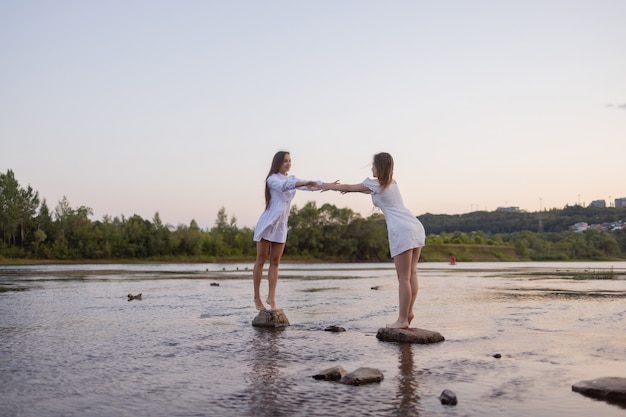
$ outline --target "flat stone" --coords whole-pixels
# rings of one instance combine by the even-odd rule
[[[626,378],[622,377],[603,377],[598,379],[582,381],[572,385],[572,391],[577,392],[589,397],[613,403],[623,404],[626,405]]]
[[[345,369],[341,366],[336,366],[334,367],[325,369],[314,375],[312,377],[317,380],[339,381],[346,373]]]
[[[353,385],[360,385],[377,382],[381,382],[384,378],[382,371],[374,368],[362,367],[346,374],[341,378],[340,382],[344,384]]]
[[[347,330],[344,328],[339,326],[333,325],[326,327],[325,330],[325,331],[334,332],[344,332]]]
[[[389,342],[412,343],[425,344],[436,343],[444,341],[445,339],[439,332],[417,328],[400,329],[384,328],[380,328],[377,333],[376,337],[380,340]]]
[[[268,327],[272,328],[283,327],[289,326],[290,324],[285,313],[281,310],[262,310],[253,320],[251,325],[258,327]]]

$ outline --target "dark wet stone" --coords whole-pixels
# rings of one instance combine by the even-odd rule
[[[339,365],[335,367],[329,368],[321,371],[315,375],[311,376],[315,379],[318,380],[339,381],[346,373],[345,369]]]
[[[439,398],[442,404],[445,405],[457,405],[457,399],[456,395],[453,391],[446,389],[440,394]]]
[[[128,301],[137,300],[142,300],[142,293],[140,293],[136,295],[128,294]]]
[[[281,310],[262,310],[253,320],[251,325],[258,327],[269,327],[273,328],[290,326],[290,324],[285,313]]]
[[[494,354],[493,357],[497,359],[499,359],[503,356],[501,354],[497,353],[498,354]]]
[[[626,378],[622,377],[603,377],[597,379],[578,382],[572,386],[572,390],[593,398],[623,405],[626,405]]]
[[[213,282],[209,285],[212,286],[219,286],[220,284],[216,282]]]
[[[334,332],[344,332],[347,330],[344,328],[339,326],[333,325],[332,325],[325,328],[325,331]]]
[[[425,344],[441,342],[445,340],[445,339],[439,332],[416,328],[402,329],[380,328],[377,333],[377,338],[382,341],[406,343],[412,343]]]
[[[384,378],[382,371],[374,368],[362,367],[346,374],[341,378],[340,382],[344,384],[353,385],[360,385],[377,382],[381,382]]]

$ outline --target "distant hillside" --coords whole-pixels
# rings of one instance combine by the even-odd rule
[[[512,233],[524,231],[541,232],[559,232],[568,231],[575,224],[579,222],[585,222],[590,225],[626,221],[626,208],[603,208],[572,206],[567,206],[563,209],[552,209],[539,212],[479,211],[458,215],[433,214],[427,213],[418,216],[425,227],[428,234],[434,234],[460,232],[468,233],[479,231],[492,234],[501,233]]]

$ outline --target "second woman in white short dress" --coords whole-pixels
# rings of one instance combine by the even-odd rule
[[[399,307],[397,320],[393,323],[386,326],[390,328],[408,328],[414,316],[413,308],[418,292],[418,285],[417,266],[422,248],[425,244],[425,231],[421,222],[405,207],[397,184],[393,178],[394,161],[391,155],[385,152],[374,155],[372,167],[372,172],[374,179],[367,178],[362,183],[354,184],[322,183],[316,186],[322,190],[334,190],[344,192],[358,192],[371,194],[373,204],[383,212],[387,224],[390,253],[394,261],[399,284]]]

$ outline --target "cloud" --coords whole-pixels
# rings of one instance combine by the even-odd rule
[[[614,107],[618,109],[626,110],[626,103],[618,104],[614,104],[611,103],[607,104],[607,107],[612,108]]]

